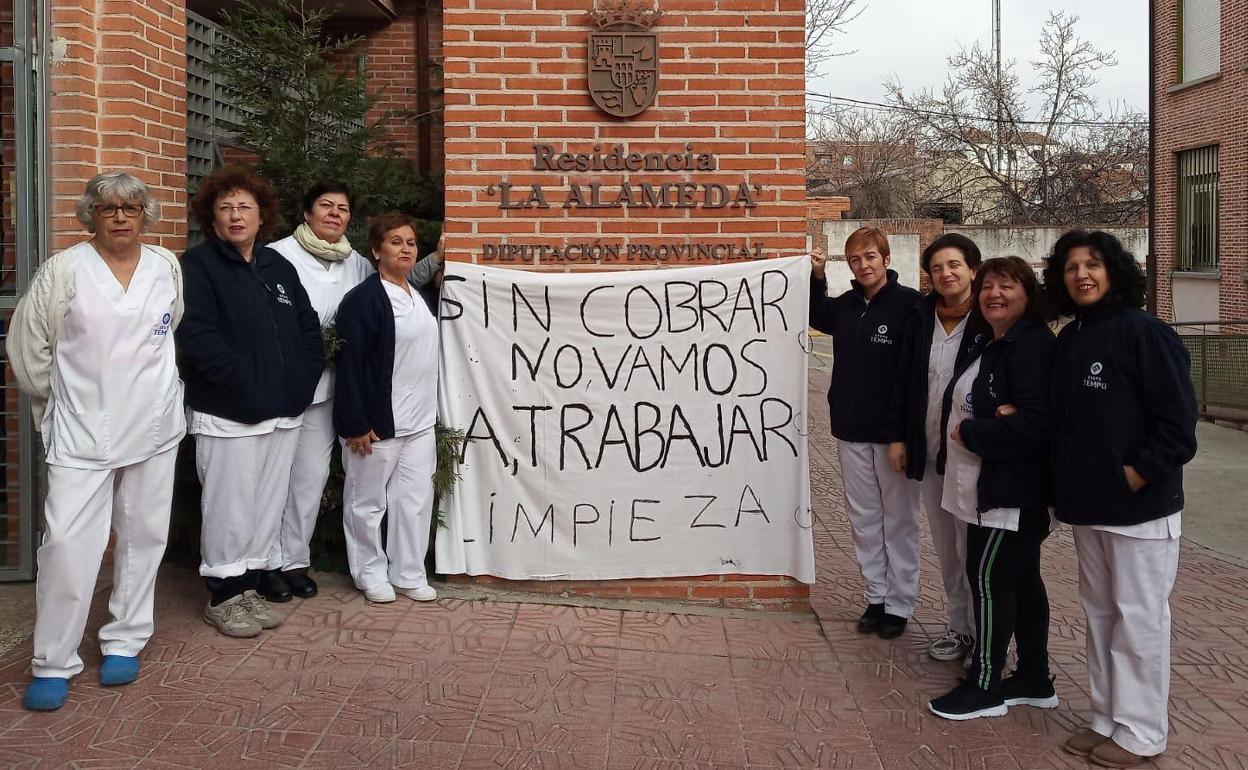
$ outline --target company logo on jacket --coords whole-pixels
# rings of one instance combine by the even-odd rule
[[[877,328],[876,333],[871,336],[871,341],[878,344],[893,345],[893,340],[887,336],[888,332],[888,327],[886,324],[882,324]]]
[[[172,317],[171,313],[165,311],[162,315],[158,324],[154,325],[152,332],[152,343],[157,346],[169,333],[171,325]]]
[[[276,286],[278,293],[277,301],[287,305],[293,306],[293,303],[287,295],[285,287],[279,282]]]
[[[1104,379],[1101,375],[1103,371],[1103,364],[1098,361],[1092,363],[1090,367],[1089,374],[1083,381],[1083,385],[1088,388],[1108,391],[1108,386]]]
[[[972,402],[973,398],[972,393],[968,392],[965,397],[964,402],[959,408],[962,414],[969,415],[973,413],[973,409]]]

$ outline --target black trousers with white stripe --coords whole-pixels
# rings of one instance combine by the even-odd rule
[[[1049,677],[1047,642],[1050,615],[1047,595],[1040,571],[1041,545],[1049,533],[1049,519],[1046,511],[1022,510],[1018,532],[969,524],[967,528],[967,574],[972,594],[976,626],[972,661],[967,681],[984,690],[995,690],[1001,678],[1012,636],[1016,642],[1018,674],[1025,677]]]

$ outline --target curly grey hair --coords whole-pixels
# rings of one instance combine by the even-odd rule
[[[123,172],[105,172],[95,176],[88,181],[83,194],[76,206],[76,216],[88,232],[94,233],[94,207],[101,204],[114,203],[137,203],[143,207],[143,216],[142,229],[146,230],[159,220],[160,212],[159,205],[153,198],[147,185],[133,175]]]

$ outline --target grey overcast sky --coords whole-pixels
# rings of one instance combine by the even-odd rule
[[[860,16],[847,27],[847,34],[837,37],[837,50],[856,52],[826,61],[819,76],[808,78],[808,90],[871,101],[884,101],[883,81],[896,74],[908,92],[944,83],[947,55],[978,40],[985,49],[991,49],[991,0],[859,0],[867,6]],[[1037,57],[1039,33],[1050,11],[1064,11],[1078,16],[1077,33],[1100,48],[1115,51],[1119,65],[1102,71],[1096,95],[1101,102],[1124,102],[1143,113],[1148,110],[1148,0],[1002,0],[1002,33],[1004,57],[1017,60],[1017,70],[1025,88],[1033,83],[1027,62]]]

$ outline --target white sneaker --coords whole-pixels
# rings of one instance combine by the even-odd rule
[[[438,598],[436,590],[430,586],[426,585],[418,588],[407,588],[399,589],[402,594],[415,601],[424,602],[434,601]]]
[[[949,628],[943,635],[932,641],[928,649],[928,656],[937,661],[952,661],[964,658],[973,646],[974,640],[968,635],[961,634]]]
[[[374,603],[388,603],[396,601],[396,595],[394,589],[390,584],[387,583],[371,588],[362,589],[367,600]]]

